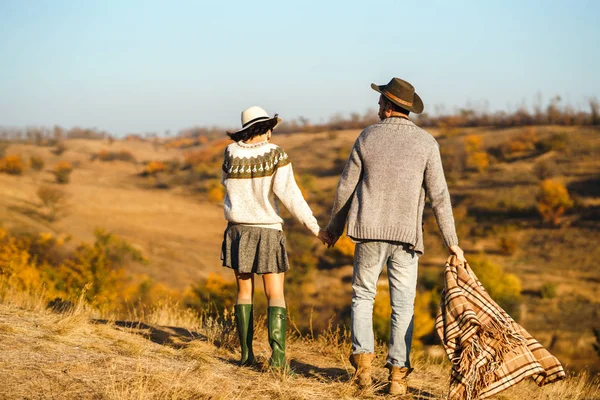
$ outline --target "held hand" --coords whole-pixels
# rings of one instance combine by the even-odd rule
[[[464,263],[466,262],[466,259],[464,255],[464,252],[458,245],[454,245],[449,247],[448,248],[450,252],[450,253],[456,255],[456,256],[459,261],[459,262]]]
[[[328,244],[328,248],[330,248],[334,246],[338,240],[339,240],[340,236],[337,236],[333,234],[329,233],[330,241]]]
[[[328,245],[326,246],[331,247],[331,237],[329,233],[324,229],[321,229],[319,232],[318,237],[321,241],[322,243]]]

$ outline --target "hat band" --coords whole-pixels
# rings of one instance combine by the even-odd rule
[[[401,104],[409,107],[413,105],[413,102],[409,102],[401,99],[386,91],[385,91],[381,93],[393,100]]]
[[[271,118],[267,116],[262,116],[253,119],[245,123],[244,123],[242,127],[245,127],[250,124],[256,122],[263,120],[267,120]]]

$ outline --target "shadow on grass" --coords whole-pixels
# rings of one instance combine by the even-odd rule
[[[199,333],[178,327],[166,326],[162,326],[158,327],[149,325],[142,322],[130,321],[116,321],[111,323],[120,328],[132,329],[133,333],[138,334],[146,338],[155,343],[171,347],[178,349],[186,347],[188,343],[194,340],[207,340],[206,336]],[[91,323],[100,324],[111,324],[109,320],[95,319]]]
[[[38,221],[51,222],[47,215],[41,212],[37,209],[31,206],[9,206],[8,208],[11,212],[15,212],[23,215]]]
[[[600,177],[593,177],[593,178],[572,182],[567,185],[567,188],[570,193],[580,197],[600,197]]]
[[[299,375],[308,378],[316,379],[321,381],[325,380],[343,382],[349,381],[351,377],[345,369],[333,367],[329,368],[322,368],[296,360],[290,360],[290,365],[294,372]]]

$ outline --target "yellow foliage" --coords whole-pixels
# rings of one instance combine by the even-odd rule
[[[229,309],[233,307],[235,300],[237,291],[235,283],[227,281],[219,274],[212,272],[207,277],[203,284],[198,286],[193,289],[195,293],[204,306],[211,304],[222,310]]]
[[[433,293],[430,291],[418,292],[415,299],[414,314],[414,324],[413,337],[417,340],[432,333],[434,328],[434,319],[431,313],[431,305],[433,297]]]
[[[386,340],[389,338],[390,330],[390,324],[391,308],[389,290],[388,285],[378,285],[378,288],[373,310],[373,328],[376,335],[379,339]]]
[[[147,164],[145,168],[144,173],[148,175],[156,175],[157,173],[166,171],[167,167],[166,166],[163,162],[159,161],[152,161]]]
[[[60,161],[55,167],[55,171],[57,172],[62,171],[71,172],[73,169],[72,165],[70,162],[66,161]]]
[[[355,244],[348,236],[344,235],[336,242],[334,249],[338,251],[341,255],[349,257],[354,257],[355,245]]]
[[[8,174],[17,175],[21,175],[24,170],[24,164],[20,156],[16,155],[11,155],[4,158],[0,159],[0,171]]]
[[[467,161],[467,167],[477,170],[479,172],[483,172],[488,168],[490,163],[488,155],[485,151],[482,150],[482,138],[477,135],[470,135],[465,138],[464,142]]]
[[[434,328],[434,319],[431,313],[431,309],[430,305],[433,298],[433,293],[429,291],[417,293],[414,306],[414,324],[413,337],[417,340],[432,333]],[[379,338],[387,340],[390,333],[390,326],[391,308],[389,290],[388,285],[380,285],[378,289],[373,311],[373,324],[374,330]]]
[[[570,197],[567,189],[560,181],[553,179],[547,179],[540,182],[540,191],[537,197],[538,202],[537,207],[538,211],[544,222],[549,223],[555,226],[560,224],[562,216],[567,209],[573,206],[573,202]]]
[[[467,164],[470,167],[475,169],[480,173],[488,169],[490,163],[488,155],[486,152],[480,151],[482,152],[476,152],[468,155]]]
[[[474,153],[480,151],[482,147],[482,139],[480,136],[476,135],[469,135],[464,139],[465,145],[465,150],[469,153]]]
[[[210,202],[217,203],[221,203],[224,199],[225,195],[225,191],[224,187],[215,185],[210,189],[209,190],[207,194],[207,197]]]
[[[469,259],[469,263],[483,286],[491,297],[506,311],[515,318],[518,318],[519,307],[521,300],[520,295],[522,288],[521,281],[516,275],[504,273],[503,267],[493,263],[481,257],[476,256]]]

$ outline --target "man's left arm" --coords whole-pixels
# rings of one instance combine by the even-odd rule
[[[433,147],[428,158],[424,175],[424,183],[427,194],[431,201],[434,214],[445,244],[449,248],[458,245],[458,240],[456,232],[451,203],[448,187],[445,178],[438,144],[436,142]]]

